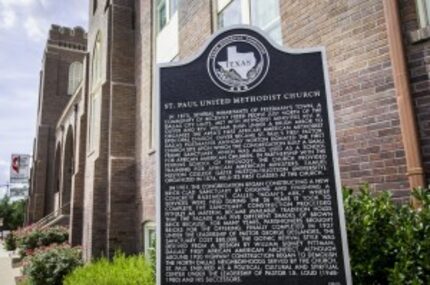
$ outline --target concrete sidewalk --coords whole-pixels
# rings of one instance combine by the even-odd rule
[[[19,268],[12,268],[11,261],[11,259],[8,252],[4,250],[2,241],[1,243],[0,241],[0,284],[3,285],[15,285],[15,277],[20,276],[21,272]]]

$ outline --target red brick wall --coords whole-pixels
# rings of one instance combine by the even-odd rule
[[[154,92],[154,60],[153,1],[147,0],[130,1],[118,0],[112,3],[114,8],[105,8],[105,3],[99,3],[99,8],[90,21],[89,46],[91,52],[98,31],[102,32],[104,74],[102,92],[101,132],[96,153],[89,153],[86,160],[84,232],[84,245],[90,249],[87,256],[94,256],[105,250],[117,245],[130,245],[126,250],[133,251],[137,241],[135,232],[145,222],[155,220],[155,151],[153,127],[156,119],[152,108],[156,98]],[[336,1],[300,1],[286,0],[280,2],[283,38],[286,46],[299,48],[325,45],[327,51],[336,120],[342,180],[344,185],[355,186],[368,181],[372,188],[393,190],[397,197],[405,197],[409,195],[404,152],[400,130],[398,110],[393,81],[382,2],[378,0]],[[211,1],[182,0],[179,9],[179,28],[180,58],[186,58],[198,52],[214,30]],[[427,42],[415,44],[408,43],[408,56],[425,161],[430,161],[430,120],[427,66],[428,60]],[[416,15],[411,1],[401,0],[405,33],[416,28]],[[137,218],[121,224],[130,216]],[[430,162],[425,165],[428,173]],[[134,18],[135,31],[132,24]]]
[[[280,6],[283,38],[285,46],[296,48],[324,46],[327,52],[335,114],[342,181],[343,185],[355,187],[363,183],[369,183],[372,189],[381,190],[392,190],[397,198],[407,198],[409,194],[405,156],[400,127],[398,109],[394,87],[382,1],[377,0],[337,1],[304,1],[282,0]],[[141,223],[155,219],[154,204],[155,181],[154,162],[155,158],[150,141],[152,121],[150,108],[154,98],[153,86],[154,48],[152,44],[154,37],[152,29],[152,5],[150,0],[138,0],[136,4],[136,50],[137,120],[136,132],[138,193],[140,197],[138,217]],[[209,1],[182,0],[179,9],[179,58],[184,59],[197,53],[213,32],[213,12]],[[417,78],[415,83],[423,92],[415,98],[424,106],[418,111],[422,136],[427,133],[430,126],[424,119],[430,119],[429,108],[425,108],[430,101],[425,95],[425,91],[430,87],[425,76],[425,68],[419,55],[414,55]],[[430,157],[430,137],[422,139],[425,151]],[[421,51],[422,56],[427,55],[426,51]]]
[[[115,0],[110,2],[100,3],[97,9],[90,19],[89,43],[90,49],[90,61],[92,61],[95,42],[100,32],[102,41],[102,84],[98,87],[90,81],[88,97],[92,98],[99,88],[101,93],[100,109],[101,113],[96,122],[100,127],[100,134],[97,138],[95,149],[88,151],[86,160],[85,191],[85,198],[84,223],[84,254],[86,259],[92,258],[102,255],[112,256],[115,250],[120,249],[127,253],[135,252],[137,247],[136,240],[136,222],[134,218],[136,211],[136,161],[135,143],[136,111],[136,91],[134,74],[135,50],[133,14],[134,10],[134,1]],[[91,105],[87,111],[90,115]],[[90,67],[90,79],[92,73]]]
[[[400,128],[398,111],[393,81],[382,2],[378,0],[364,1],[298,1],[286,0],[280,2],[283,39],[286,46],[296,48],[303,48],[317,46],[326,46],[336,121],[342,181],[343,185],[355,187],[363,183],[369,183],[372,188],[379,190],[385,189],[394,191],[396,196],[405,197],[409,195],[405,157]],[[179,26],[180,58],[185,58],[198,52],[214,30],[210,1],[199,1],[183,0],[179,9]]]
[[[282,25],[285,44],[290,47],[326,46],[335,112],[342,182],[345,186],[356,186],[367,181],[375,189],[393,190],[396,196],[405,197],[409,196],[405,157],[399,123],[399,119],[388,47],[384,14],[382,1],[378,0],[343,1],[281,1]]]
[[[107,193],[108,183],[107,179],[108,171],[107,167],[108,161],[108,153],[109,117],[110,87],[106,80],[108,72],[107,63],[109,58],[108,49],[109,13],[105,13],[105,1],[98,0],[97,10],[93,11],[93,1],[90,1],[88,41],[89,62],[88,92],[86,95],[88,98],[87,115],[88,113],[88,134],[89,138],[95,130],[91,130],[91,101],[92,97],[96,91],[92,83],[93,73],[92,75],[93,52],[98,34],[101,36],[102,72],[102,84],[99,88],[101,97],[100,102],[100,134],[95,149],[90,149],[87,141],[87,152],[85,158],[84,201],[83,224],[83,254],[85,259],[89,259],[101,255],[106,255],[107,239]],[[104,145],[99,143],[104,141]]]
[[[424,38],[420,41],[413,41],[411,34],[418,30],[418,22],[415,1],[410,1],[402,0],[399,1],[401,12],[407,59],[412,93],[414,98],[416,115],[419,131],[424,168],[428,183],[430,183],[430,97],[430,81],[429,77],[430,63],[430,37]]]
[[[180,58],[183,59],[194,55],[201,50],[213,31],[212,22],[213,18],[212,17],[211,1],[182,0],[179,7],[179,46]]]

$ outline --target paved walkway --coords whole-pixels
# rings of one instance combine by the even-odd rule
[[[11,263],[11,259],[9,256],[9,252],[5,251],[3,247],[3,245],[0,241],[0,284],[3,285],[15,285],[15,277],[21,275],[20,269],[18,268],[16,269],[12,268]]]

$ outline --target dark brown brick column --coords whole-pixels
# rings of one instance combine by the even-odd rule
[[[49,144],[49,137],[50,131],[48,126],[40,126],[38,129],[37,152],[35,156],[35,167],[33,179],[34,179],[34,187],[32,190],[31,213],[32,211],[32,222],[36,222],[45,216],[45,200],[46,178],[47,180],[46,174]]]
[[[84,221],[84,237],[83,242],[85,259],[95,258],[102,255],[111,257],[116,250],[120,250],[126,253],[135,253],[138,246],[136,219],[136,144],[136,99],[135,76],[134,7],[134,1],[112,0],[107,6],[99,7],[91,17],[89,37],[91,51],[98,33],[100,33],[103,59],[103,68],[101,95],[100,118],[96,119],[96,124],[100,124],[100,132],[94,150],[87,151],[85,176]],[[90,84],[89,101],[97,91],[97,87]],[[93,56],[90,52],[90,62]],[[90,67],[90,79],[92,71]]]
[[[151,221],[155,221],[155,154],[153,142],[154,142],[154,110],[152,109],[153,103],[156,97],[153,93],[153,80],[155,75],[152,71],[155,64],[155,44],[154,40],[155,34],[153,18],[153,9],[154,1],[148,0],[135,1],[136,21],[136,62],[135,66],[136,80],[136,126],[135,130],[136,138],[136,187],[136,203],[137,209],[135,214],[136,218],[136,228],[139,234],[139,249],[143,252],[143,236],[142,225],[146,222]]]
[[[109,184],[108,193],[108,218],[107,222],[108,238],[108,253],[111,257],[116,250],[120,249],[127,253],[135,252],[138,246],[135,216],[136,208],[136,156],[135,147],[136,109],[136,93],[134,72],[135,54],[134,29],[133,16],[134,8],[133,3],[122,5],[120,1],[114,1],[110,14],[111,19],[109,50],[111,77],[110,85],[111,90],[109,128],[109,150],[108,173]]]
[[[81,96],[80,105],[75,105],[75,113],[76,119],[75,123],[76,135],[76,150],[75,159],[77,160],[75,164],[75,172],[73,180],[72,194],[70,218],[70,233],[69,240],[72,245],[81,245],[83,237],[83,225],[84,191],[84,187],[86,152],[87,126],[86,99],[84,96],[85,92],[81,90]]]

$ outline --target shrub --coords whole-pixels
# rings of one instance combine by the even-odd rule
[[[396,230],[393,236],[388,238],[389,247],[396,255],[396,261],[392,269],[389,270],[389,278],[390,284],[398,285],[411,284],[415,285],[422,284],[430,284],[430,190],[419,189],[413,192],[413,196],[421,205],[420,209],[416,210],[411,207],[404,205],[399,208],[396,215],[393,220],[392,223]]]
[[[351,189],[344,189],[344,199],[347,231],[354,284],[397,284],[407,285],[430,284],[430,190],[415,190],[414,195],[422,206],[420,210],[415,210],[409,205],[399,205],[394,203],[390,193],[386,192],[373,196],[366,185],[360,188],[359,193],[355,195]]]
[[[10,251],[12,251],[16,249],[16,238],[13,232],[10,232],[6,237],[4,242],[4,246],[5,250]]]
[[[43,229],[35,229],[31,228],[25,228],[21,230],[16,232],[17,240],[17,247],[20,248],[21,255],[24,256],[31,254],[35,249],[39,247],[48,246],[52,244],[61,244],[67,242],[68,238],[68,230],[63,227],[55,227]]]
[[[67,228],[61,227],[51,227],[53,228],[48,228],[39,232],[41,232],[39,242],[42,246],[46,246],[55,243],[63,243],[68,241],[69,233]]]
[[[389,252],[387,237],[392,236],[396,230],[391,223],[396,210],[389,193],[385,192],[375,197],[371,196],[367,186],[362,186],[358,195],[354,196],[352,189],[344,189],[344,198],[347,232],[349,245],[351,268],[354,279],[354,283],[363,284],[374,284],[383,283],[388,273],[386,269],[393,264],[393,254]]]
[[[8,197],[6,197],[0,200],[0,218],[3,218],[4,220],[3,230],[15,230],[22,225],[24,221],[25,209],[25,201],[23,200],[13,202],[12,203]]]
[[[37,249],[32,256],[28,256],[24,261],[24,267],[23,272],[28,278],[29,283],[33,285],[61,285],[65,276],[74,270],[78,266],[82,265],[81,252],[80,248],[72,248],[67,245],[63,245],[59,246],[55,245],[50,245],[52,246]]]
[[[111,262],[104,258],[83,267],[78,268],[64,279],[64,285],[154,285],[155,283],[153,268],[143,255],[127,257],[123,254],[116,254],[112,262]]]

